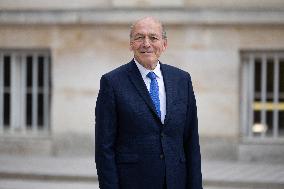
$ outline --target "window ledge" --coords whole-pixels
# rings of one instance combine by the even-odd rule
[[[267,138],[269,137],[263,138],[259,137],[255,137],[253,138],[243,138],[241,143],[246,144],[254,144],[258,145],[259,143],[259,145],[266,144],[271,144],[278,145],[276,144],[282,145],[284,144],[284,140],[283,136],[282,138]]]

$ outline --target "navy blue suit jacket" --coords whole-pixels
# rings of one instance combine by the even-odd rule
[[[95,157],[100,189],[162,189],[165,182],[168,189],[202,189],[201,163],[198,130],[196,103],[191,81],[190,75],[186,72],[168,65],[161,64],[161,70],[163,75],[166,92],[166,117],[163,125],[157,114],[148,91],[139,71],[133,59],[131,62],[120,67],[102,76],[100,83],[100,89],[96,105],[95,152]]]

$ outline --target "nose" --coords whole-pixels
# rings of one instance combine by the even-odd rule
[[[147,37],[146,36],[143,42],[144,47],[150,47],[150,39]]]

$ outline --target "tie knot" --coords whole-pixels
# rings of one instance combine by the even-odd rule
[[[147,78],[148,76],[151,80],[156,79],[156,74],[154,72],[150,72],[147,74]]]

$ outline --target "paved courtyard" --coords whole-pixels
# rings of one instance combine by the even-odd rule
[[[97,189],[98,185],[95,166],[94,159],[90,157],[75,158],[61,157],[28,157],[0,156],[0,189],[72,189],[92,189]],[[284,189],[284,165],[282,164],[263,163],[259,162],[213,161],[203,161],[202,168],[204,185],[204,189]]]

